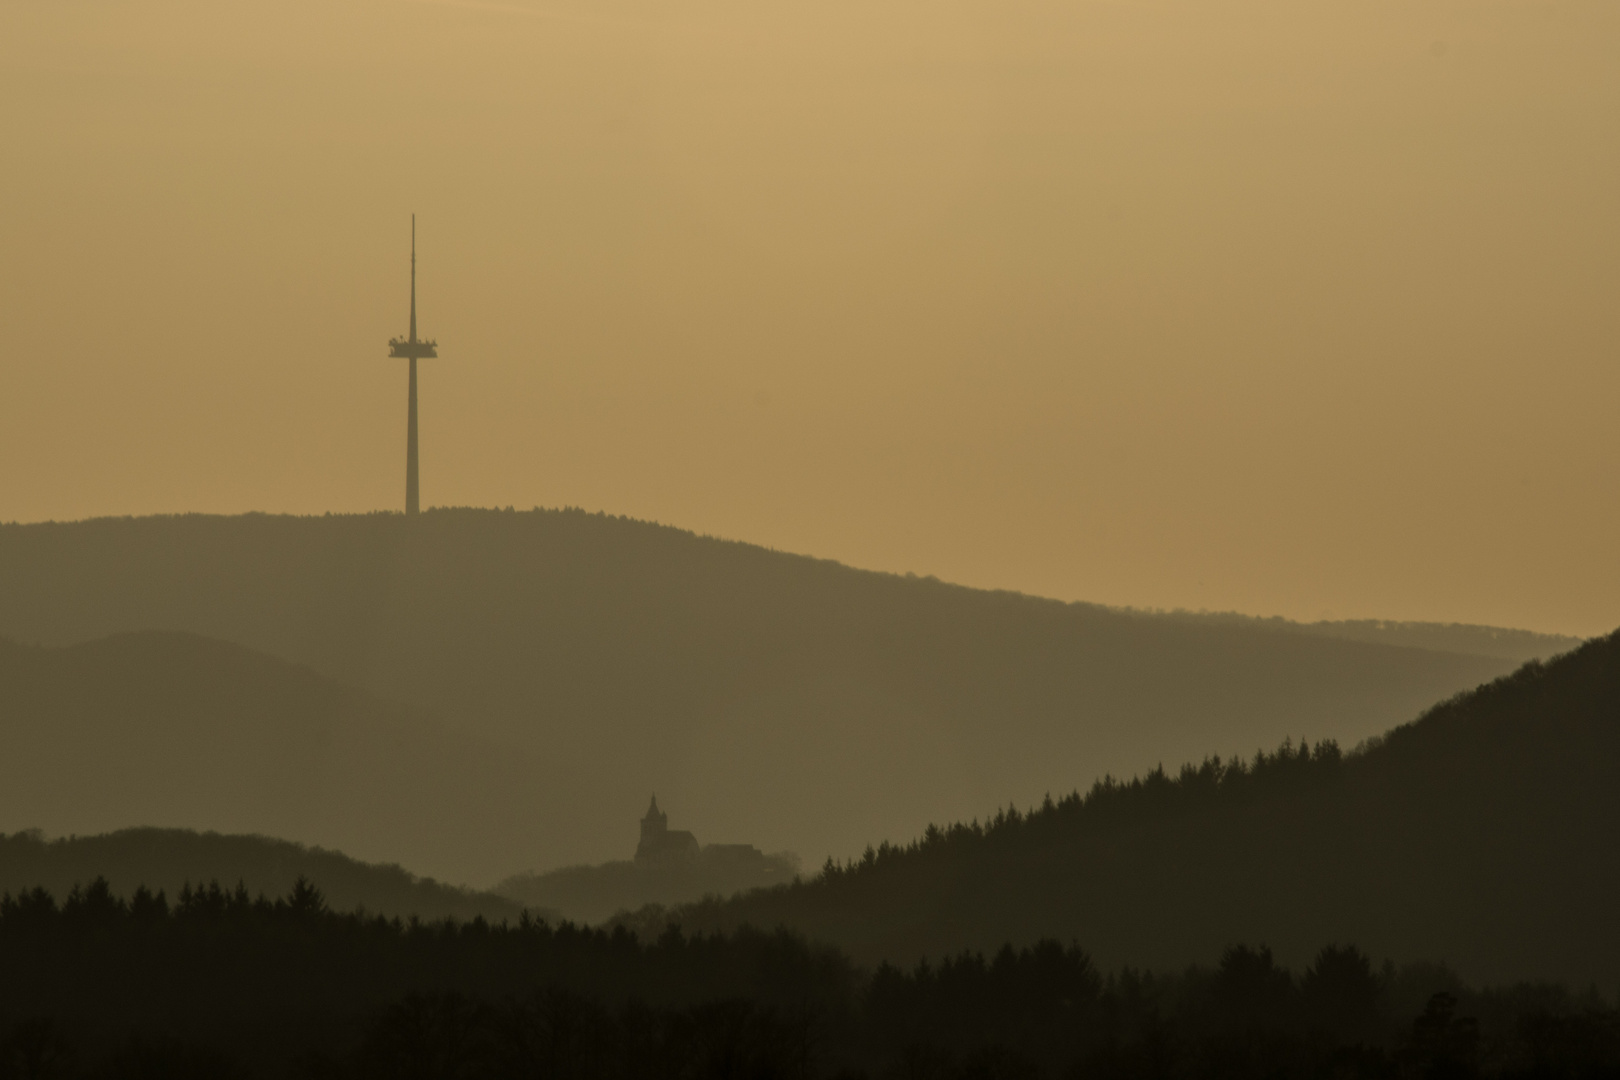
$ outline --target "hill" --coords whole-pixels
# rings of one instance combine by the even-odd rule
[[[748,844],[702,845],[690,831],[668,829],[668,815],[659,811],[655,797],[642,823],[642,836],[633,858],[592,866],[567,867],[540,874],[519,874],[500,883],[493,891],[529,908],[554,910],[563,918],[593,924],[618,913],[640,909],[647,905],[693,901],[708,896],[726,897],[794,880],[799,871],[799,860],[791,853],[766,854]]]
[[[225,642],[170,631],[120,635],[66,648],[0,645],[0,830],[37,828],[55,835],[93,835],[139,825],[289,837],[370,860],[432,867],[453,880],[474,866],[523,865],[540,836],[526,810],[547,777],[546,766],[521,752],[453,732],[428,718],[334,682],[308,669]]]
[[[15,896],[40,887],[60,900],[102,878],[114,896],[130,897],[140,886],[178,900],[184,886],[200,887],[216,882],[233,891],[239,884],[252,896],[279,897],[290,892],[300,877],[316,885],[334,911],[365,911],[388,916],[469,920],[479,915],[491,921],[518,920],[522,907],[495,895],[456,888],[412,875],[398,866],[361,863],[340,853],[260,836],[224,835],[175,829],[135,828],[104,835],[48,840],[36,832],[0,836],[0,894]]]
[[[1182,613],[1175,615],[1205,624],[1245,625],[1258,628],[1268,627],[1347,641],[1358,641],[1471,655],[1488,656],[1519,663],[1548,658],[1577,648],[1584,642],[1579,638],[1486,626],[1382,620],[1342,620],[1295,623],[1275,617],[1259,618],[1231,613]]]
[[[556,917],[595,925],[619,913],[634,911],[651,904],[664,905],[697,900],[707,896],[727,897],[793,879],[798,861],[790,856],[767,856],[755,850],[743,857],[728,857],[724,849],[711,849],[682,864],[647,865],[629,860],[561,868],[543,873],[514,875],[495,886],[491,891],[520,907],[556,913]]]
[[[861,959],[906,959],[1050,936],[1083,942],[1103,964],[1135,963],[1164,968],[1210,961],[1232,942],[1268,942],[1286,963],[1302,964],[1323,941],[1353,941],[1379,957],[1442,959],[1473,979],[1548,977],[1613,985],[1620,976],[1620,774],[1620,633],[1443,703],[1349,756],[1332,744],[1292,747],[1247,762],[1210,760],[1172,776],[1160,770],[1127,783],[1108,781],[1026,813],[1005,809],[987,823],[931,828],[915,843],[871,849],[856,863],[830,866],[814,880],[725,902],[643,913],[634,921],[653,929],[672,919],[690,929],[784,924],[845,947]]]
[[[1305,633],[1291,625],[1117,611],[870,572],[644,523],[572,511],[451,511],[419,516],[169,517],[0,526],[0,634],[60,646],[142,629],[185,631],[237,643],[425,714],[461,740],[511,748],[530,795],[476,845],[415,853],[414,827],[463,829],[467,812],[451,806],[445,819],[372,822],[411,866],[453,880],[493,882],[518,870],[613,859],[628,841],[624,826],[657,791],[703,836],[820,857],[856,851],[871,836],[916,834],[928,821],[967,817],[1011,797],[1026,805],[1083,777],[1181,763],[1212,748],[1247,753],[1287,737],[1357,741],[1411,717],[1428,704],[1512,670],[1512,659]],[[292,728],[275,749],[284,753],[314,733]],[[325,844],[320,834],[274,829],[276,834]],[[518,767],[498,754],[491,767],[509,774]]]

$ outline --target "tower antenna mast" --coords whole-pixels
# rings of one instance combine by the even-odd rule
[[[437,358],[436,341],[428,339],[419,340],[417,332],[416,293],[416,239],[415,216],[413,212],[411,227],[411,267],[409,335],[406,339],[393,338],[389,340],[390,357],[409,359],[409,372],[405,514],[413,517],[420,512],[419,484],[417,360],[421,358]]]

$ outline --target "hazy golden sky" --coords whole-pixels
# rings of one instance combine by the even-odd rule
[[[405,373],[384,342],[405,329],[409,213],[420,214],[422,328],[443,344],[421,379],[424,504],[583,505],[880,568],[1080,600],[1290,615],[1483,621],[1586,634],[1620,625],[1620,10],[1614,0],[501,0],[0,0],[0,520],[195,510],[321,512],[402,505]]]

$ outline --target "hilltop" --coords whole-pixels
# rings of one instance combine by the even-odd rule
[[[708,896],[725,897],[794,880],[799,871],[799,860],[791,853],[766,854],[748,844],[702,845],[690,831],[668,829],[668,815],[658,810],[655,798],[641,824],[641,838],[633,860],[618,860],[600,865],[567,867],[545,873],[515,875],[497,885],[493,891],[529,908],[555,910],[563,917],[579,922],[596,923],[616,914],[658,904],[692,901]]]
[[[1611,985],[1620,975],[1620,865],[1612,855],[1620,846],[1620,637],[1619,633],[1446,702],[1347,756],[1332,744],[1291,746],[1245,761],[1209,760],[1171,775],[1159,770],[1124,784],[1111,780],[1025,812],[1007,808],[988,821],[929,829],[914,843],[870,849],[857,862],[827,866],[814,880],[737,899],[643,913],[631,923],[653,930],[672,920],[691,930],[786,925],[839,945],[865,960],[910,958],[1052,937],[1083,942],[1103,964],[1128,963],[1164,968],[1211,961],[1233,942],[1266,942],[1288,963],[1302,964],[1322,941],[1353,941],[1377,956],[1447,960],[1469,978],[1547,977]]]
[[[1289,737],[1356,742],[1415,715],[1428,704],[1511,671],[1514,658],[1354,639],[1284,623],[1119,611],[871,572],[641,522],[571,511],[443,510],[419,516],[239,517],[185,516],[0,526],[0,634],[57,647],[143,630],[182,631],[228,641],[306,668],[374,704],[338,700],[330,715],[371,725],[375,708],[396,708],[429,723],[472,800],[442,817],[371,821],[378,844],[363,847],[449,880],[491,882],[522,870],[617,858],[631,838],[625,825],[655,791],[682,807],[684,821],[715,842],[748,842],[809,857],[857,851],[871,836],[915,835],[928,821],[970,817],[1011,798],[1026,805],[1083,777],[1178,765],[1213,749],[1246,754]],[[473,846],[447,839],[422,849],[413,829],[465,834],[468,818],[504,820]],[[275,753],[292,753],[318,733],[295,726],[276,736]],[[1478,633],[1429,629],[1427,643],[1479,641]],[[1534,637],[1508,646],[1552,653],[1568,642]],[[9,827],[69,828],[7,811]],[[39,749],[51,747],[49,711],[40,713]],[[263,830],[325,845],[325,833]]]
[[[230,891],[240,886],[251,896],[279,897],[290,892],[301,877],[319,889],[330,909],[346,912],[359,909],[387,916],[468,920],[480,916],[491,921],[519,920],[522,907],[495,895],[456,888],[413,875],[396,865],[366,864],[339,853],[260,836],[205,833],[175,829],[135,828],[104,835],[47,840],[36,832],[0,836],[0,894],[15,896],[40,887],[61,900],[103,878],[113,896],[128,897],[141,887],[177,900],[186,886],[203,887],[217,882]]]
[[[658,904],[697,900],[707,896],[727,897],[793,879],[799,865],[791,855],[765,855],[754,850],[751,856],[727,858],[724,848],[699,854],[688,863],[647,865],[624,859],[597,865],[566,867],[539,874],[519,874],[499,883],[491,891],[519,907],[556,913],[556,917],[589,924],[600,923],[615,915]]]

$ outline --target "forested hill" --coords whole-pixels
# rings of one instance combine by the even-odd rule
[[[283,837],[336,850],[372,862],[397,863],[461,884],[470,880],[455,870],[473,865],[523,866],[540,835],[527,807],[547,780],[546,766],[518,751],[477,740],[298,666],[233,644],[182,633],[146,631],[56,649],[0,641],[0,834],[39,828],[53,836],[102,834],[140,825]],[[101,851],[149,850],[131,834]],[[282,873],[263,880],[274,894],[286,891]],[[112,873],[83,863],[84,872]]]
[[[1332,745],[1290,747],[1249,761],[1209,762],[1171,776],[1158,772],[1125,784],[1110,781],[1024,814],[1005,810],[986,823],[935,829],[907,847],[885,847],[800,885],[679,910],[675,917],[689,929],[785,924],[843,946],[864,959],[912,957],[1050,936],[1081,941],[1103,962],[1172,967],[1213,958],[1233,942],[1266,942],[1295,964],[1321,941],[1353,941],[1380,957],[1444,959],[1472,978],[1554,977],[1613,986],[1620,976],[1620,634],[1545,664],[1529,664],[1511,676],[1439,706],[1359,752],[1344,756]],[[667,916],[645,911],[639,921],[657,926]]]
[[[129,897],[143,886],[153,893],[161,891],[174,902],[186,887],[207,888],[216,883],[232,893],[240,886],[251,897],[279,897],[291,891],[300,877],[317,884],[330,906],[342,912],[363,908],[373,914],[404,917],[506,920],[516,921],[522,913],[518,906],[495,895],[459,889],[413,876],[398,866],[366,864],[334,852],[258,836],[232,836],[172,829],[136,828],[105,835],[48,840],[34,832],[0,836],[0,893],[16,897],[39,887],[61,900],[103,878],[114,896]]]
[[[1131,613],[870,572],[638,522],[576,512],[445,510],[419,516],[172,517],[0,526],[0,635],[60,646],[137,630],[185,631],[238,643],[435,717],[460,736],[512,746],[531,771],[530,799],[478,845],[443,844],[428,857],[401,855],[413,868],[450,880],[492,882],[518,871],[625,857],[634,844],[634,819],[655,791],[704,842],[742,842],[819,861],[827,853],[855,853],[869,836],[915,835],[928,821],[965,817],[1010,798],[1026,804],[1081,778],[1279,744],[1285,736],[1356,741],[1408,719],[1433,702],[1512,670],[1513,660],[1333,637],[1284,624]],[[62,832],[63,826],[38,819],[11,823]],[[1470,635],[1436,632],[1424,641],[1467,641]]]

